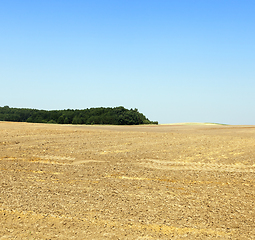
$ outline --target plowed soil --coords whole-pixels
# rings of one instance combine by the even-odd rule
[[[220,126],[216,125],[168,126],[78,126],[0,122],[0,239],[255,239],[255,126]]]

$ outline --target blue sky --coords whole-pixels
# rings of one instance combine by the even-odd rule
[[[255,124],[255,2],[251,0],[139,0],[36,0],[1,0],[0,5],[0,106],[21,107],[43,109],[81,109],[93,107],[108,107],[123,106],[127,108],[137,108],[151,120],[156,120],[160,123],[191,122],[214,122],[230,124]]]

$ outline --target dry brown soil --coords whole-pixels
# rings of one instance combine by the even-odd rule
[[[0,122],[0,239],[255,239],[255,126],[172,126],[77,126]]]

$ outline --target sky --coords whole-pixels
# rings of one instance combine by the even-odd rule
[[[0,106],[53,110],[58,109],[84,109],[94,107],[115,107],[136,108],[151,120],[157,121],[161,124],[185,122],[210,122],[239,125],[255,125],[255,1],[249,0],[106,0],[0,0]]]

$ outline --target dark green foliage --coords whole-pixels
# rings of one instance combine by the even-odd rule
[[[53,120],[51,120],[46,123],[56,124],[57,122]]]
[[[57,123],[60,124],[64,124],[65,120],[64,116],[62,115],[58,118]]]
[[[19,108],[12,108],[5,106],[0,108],[0,121],[30,122],[35,123],[47,123],[70,124],[100,124],[123,125],[127,125],[150,124],[158,124],[158,122],[153,122],[148,119],[141,113],[139,113],[138,109],[132,109],[128,110],[121,106],[113,108],[93,108],[81,110],[74,110],[70,109],[64,110],[56,110],[50,111],[33,109]]]

